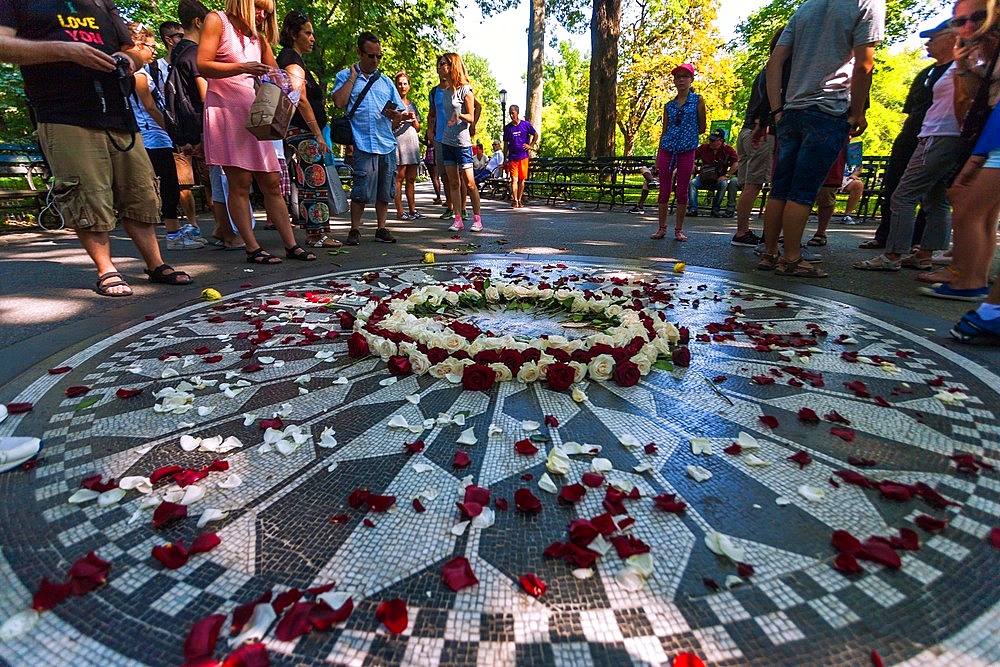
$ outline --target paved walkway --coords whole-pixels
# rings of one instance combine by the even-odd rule
[[[436,218],[397,224],[397,245],[365,244],[314,263],[250,268],[237,254],[203,250],[176,255],[199,282],[189,289],[147,286],[134,259],[120,265],[138,291],[132,300],[101,299],[88,290],[92,273],[69,235],[12,234],[0,251],[4,280],[0,402],[31,402],[34,409],[0,423],[0,435],[40,435],[46,444],[34,468],[0,475],[0,621],[29,607],[43,577],[62,582],[74,561],[92,551],[112,565],[106,585],[59,603],[26,635],[0,645],[0,662],[11,665],[174,665],[183,663],[185,639],[195,622],[286,591],[334,584],[329,593],[306,593],[260,632],[273,665],[368,664],[665,664],[687,651],[714,665],[869,665],[873,650],[893,665],[982,665],[999,663],[1000,551],[989,544],[1000,510],[1000,481],[995,470],[959,471],[998,459],[998,349],[958,346],[942,335],[963,307],[914,296],[911,275],[859,275],[847,268],[871,229],[835,228],[825,266],[833,275],[822,287],[753,272],[751,249],[730,247],[730,222],[697,219],[687,244],[647,240],[653,224],[625,214],[530,207],[516,212],[488,202],[485,234],[452,236]],[[381,359],[349,359],[339,316],[375,298],[430,283],[481,279],[487,276],[602,290],[642,290],[641,306],[691,330],[691,367],[652,371],[633,387],[584,379],[575,398],[541,383],[504,382],[479,393],[428,375],[392,378]],[[117,503],[68,502],[87,477],[140,478],[172,465],[208,474],[182,489],[166,480],[129,489]],[[466,316],[486,329],[523,336],[594,334],[564,327],[565,316],[478,310]],[[152,557],[153,549],[212,531],[220,544],[171,570]],[[831,539],[837,529],[867,541],[857,574],[843,575]],[[328,609],[351,597],[353,612],[327,629],[288,639]],[[151,497],[188,506],[188,517],[154,529]],[[465,527],[465,486],[470,482],[490,492],[486,511]],[[464,557],[478,582],[455,593],[443,578]],[[582,544],[574,564],[542,553],[556,542]],[[531,572],[547,585],[540,598],[528,595],[519,580]],[[406,629],[389,633],[393,620],[391,600],[403,601]],[[293,428],[283,439],[262,429],[274,416]],[[219,660],[231,650],[227,620],[213,655]],[[573,504],[546,490],[545,474],[564,495],[585,493]],[[221,303],[196,300],[205,286],[224,293]],[[526,512],[521,488],[540,500],[541,512]],[[686,504],[682,513],[667,512],[664,493]],[[221,518],[198,527],[207,510],[220,510]],[[264,233],[265,247],[277,251],[277,238]],[[419,262],[427,251],[436,252],[436,265]],[[672,272],[677,259],[690,265],[682,275]],[[174,400],[179,413],[156,411]]]

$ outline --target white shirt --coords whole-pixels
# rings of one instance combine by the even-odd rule
[[[504,163],[504,156],[502,150],[497,150],[492,156],[486,166],[486,170],[487,169],[491,175]]]
[[[918,138],[949,136],[961,136],[961,130],[955,114],[954,102],[955,64],[953,63],[938,80],[933,87],[933,99],[932,104],[926,113]]]

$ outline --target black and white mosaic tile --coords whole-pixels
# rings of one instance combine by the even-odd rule
[[[46,444],[35,468],[0,476],[0,620],[28,607],[41,577],[61,578],[72,561],[92,550],[113,563],[108,585],[47,612],[32,633],[0,646],[0,661],[10,665],[177,665],[192,623],[274,591],[336,583],[335,590],[352,594],[356,610],[344,624],[288,642],[265,638],[273,665],[497,665],[668,664],[678,652],[693,652],[712,665],[864,665],[876,649],[887,664],[975,666],[1000,663],[1000,552],[988,544],[1000,510],[1000,475],[988,469],[975,476],[958,473],[949,455],[962,452],[994,462],[998,457],[1000,376],[911,329],[842,303],[781,292],[692,270],[680,276],[640,265],[628,270],[598,261],[573,266],[484,261],[381,269],[378,274],[335,274],[228,295],[223,302],[196,304],[108,337],[63,361],[70,373],[41,376],[16,399],[35,403],[34,411],[0,424],[0,435],[41,434]],[[384,362],[348,359],[335,312],[415,284],[452,280],[472,267],[535,281],[571,276],[577,289],[610,289],[610,277],[660,281],[673,298],[664,307],[670,320],[691,330],[691,367],[650,373],[634,388],[585,380],[580,403],[541,384],[499,383],[487,392],[467,392],[445,380],[413,375],[387,386]],[[639,592],[625,589],[615,577],[622,566],[613,549],[597,561],[593,578],[577,580],[567,563],[542,556],[549,543],[565,540],[569,521],[601,515],[603,492],[591,490],[577,505],[565,505],[538,487],[550,448],[569,441],[593,444],[643,496],[626,502],[634,535],[650,546],[656,570]],[[225,457],[230,468],[198,483],[208,491],[181,524],[155,531],[136,491],[111,508],[67,503],[86,476],[146,476],[163,465],[199,467]],[[865,574],[847,577],[832,569],[831,531],[843,528],[860,537],[895,534],[922,513],[949,520],[938,536],[920,531],[921,549],[903,553],[901,570],[864,563]],[[918,500],[894,502],[853,486],[828,483],[835,470],[852,469],[848,456],[876,460],[863,474],[908,483],[924,482],[958,505],[942,510]],[[171,572],[150,557],[152,546],[196,536],[195,519],[208,507],[228,514],[207,527],[221,537],[220,547]],[[468,478],[511,504],[488,528],[452,532],[461,517],[455,505]],[[705,333],[732,316],[786,338],[816,337],[808,346],[762,352],[741,332],[714,340]],[[262,451],[260,420],[276,414],[310,432],[312,440],[289,454]],[[705,536],[716,530],[744,548],[755,575],[726,590],[735,565],[705,548]],[[196,386],[192,409],[182,414],[156,414],[153,393],[184,380]],[[458,555],[468,558],[480,583],[454,594],[441,580],[442,565]],[[179,438],[235,435],[244,446],[225,454],[181,451]],[[380,602],[405,599],[410,623],[403,634],[389,634],[374,616]],[[398,498],[393,512],[376,513],[350,509],[346,499],[358,487]],[[539,454],[519,456],[512,443],[525,437],[520,421],[542,419],[557,416],[559,428],[540,427]],[[803,423],[796,416],[802,407],[846,417],[855,436],[850,443],[830,433],[830,422]],[[759,439],[762,467],[722,452],[743,431]],[[440,414],[465,414],[465,426],[439,422],[417,433],[387,426],[394,416],[416,425]],[[259,372],[245,372],[253,319],[275,334],[256,348]],[[526,487],[542,500],[543,512],[529,516],[514,510],[513,494]],[[673,492],[689,506],[680,516],[657,511],[650,497]],[[540,599],[525,594],[517,579],[534,571],[549,587]],[[577,482],[593,457],[578,455],[557,485]],[[657,444],[655,455],[621,447],[620,435]],[[712,471],[712,479],[696,483],[684,470],[693,463]],[[824,489],[824,500],[812,503],[797,492],[803,484]],[[805,370],[822,378],[822,386],[788,384]],[[692,454],[692,438],[710,440],[712,456]],[[814,461],[804,469],[785,459],[803,449]],[[455,442],[465,428],[473,428],[477,443],[463,448]],[[427,444],[421,454],[407,454],[402,445],[419,437]],[[67,398],[64,390],[77,384],[91,387],[83,397]],[[864,381],[870,396],[861,398],[843,383]],[[460,470],[451,465],[458,448],[473,462]],[[335,430],[336,445],[317,446],[326,428]],[[243,480],[235,489],[217,486],[232,472]],[[135,398],[116,399],[118,388],[142,388]],[[304,345],[303,326],[322,335]],[[945,402],[939,393],[960,390],[959,400]],[[780,425],[768,429],[760,415],[773,415]],[[421,497],[427,512],[413,511],[414,497]],[[223,382],[238,390],[231,397],[219,390]]]

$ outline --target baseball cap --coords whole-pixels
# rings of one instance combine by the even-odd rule
[[[671,70],[671,75],[676,75],[680,73],[684,73],[688,74],[693,77],[695,76],[695,69],[693,65],[689,63],[685,63],[677,66]]]
[[[725,132],[721,129],[716,129],[711,132],[708,137],[709,141],[715,140],[717,139],[725,141]]]
[[[919,33],[919,37],[924,39],[931,38],[941,33],[947,32],[951,32],[954,30],[951,26],[949,20],[946,20],[935,27],[921,32]]]

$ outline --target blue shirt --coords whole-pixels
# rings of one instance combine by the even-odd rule
[[[391,121],[381,112],[388,102],[393,102],[397,110],[405,110],[402,100],[391,79],[377,71],[370,76],[379,76],[378,80],[372,85],[350,120],[355,142],[355,148],[363,152],[382,155],[395,152],[396,148],[396,139],[392,130]],[[353,87],[347,107],[347,111],[351,110],[368,81],[369,76],[360,71]],[[333,90],[337,90],[346,83],[350,75],[350,68],[338,72]]]
[[[446,109],[444,105],[446,97],[439,84],[432,89],[430,97],[430,104],[435,108],[435,132],[434,141],[438,142],[442,142],[446,124],[452,112],[450,108]]]
[[[694,150],[699,146],[698,108],[701,96],[690,91],[684,104],[678,107],[675,99],[670,100],[665,106],[667,125],[660,141],[660,149],[675,153],[679,153]]]

